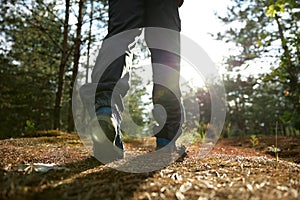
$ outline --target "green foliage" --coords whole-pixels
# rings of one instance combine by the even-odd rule
[[[291,112],[285,111],[281,117],[280,115],[280,119],[283,123],[287,124],[290,124],[293,119],[293,116]]]
[[[232,137],[231,136],[231,122],[228,122],[226,128],[228,138]]]
[[[238,53],[229,57],[227,61],[229,71],[246,66],[251,64],[251,61],[256,60],[264,61],[268,57],[272,61],[268,64],[272,66],[272,72],[265,76],[263,81],[267,83],[277,83],[282,90],[279,92],[287,91],[283,101],[284,101],[287,107],[285,114],[282,118],[284,123],[288,121],[293,126],[300,129],[300,103],[299,99],[300,93],[300,70],[299,66],[300,56],[300,38],[299,29],[300,11],[299,13],[300,2],[295,0],[269,0],[265,1],[255,0],[245,0],[247,1],[232,0],[233,4],[229,7],[227,16],[223,17],[219,17],[227,26],[227,30],[217,35],[218,39],[228,42],[233,42],[237,47]],[[282,100],[282,94],[278,97]],[[274,110],[278,109],[275,106]]]
[[[274,135],[275,131],[275,122],[280,120],[280,132],[286,135],[285,127],[291,125],[283,123],[280,119],[287,113],[293,113],[293,107],[283,94],[284,86],[277,82],[267,81],[269,82],[263,81],[265,74],[257,78],[252,77],[230,76],[228,75],[224,77],[224,82],[227,94],[227,121],[225,124],[230,124],[230,136],[236,137],[237,136],[249,136],[253,134],[257,135],[259,134],[270,135]],[[225,127],[224,132],[224,136],[228,132]]]
[[[2,5],[7,12],[1,12],[0,19],[1,17],[0,27],[5,38],[1,43],[2,47],[4,42],[8,43],[12,46],[1,54],[1,58],[0,75],[3,82],[3,95],[0,99],[1,115],[6,116],[6,120],[0,122],[1,126],[0,132],[6,134],[10,134],[14,132],[21,132],[24,127],[24,122],[29,118],[36,122],[35,128],[44,129],[51,127],[51,119],[54,94],[56,87],[56,77],[59,58],[58,43],[61,39],[62,35],[61,30],[61,24],[56,17],[54,8],[56,5],[52,3],[47,4],[37,3],[35,7],[29,8],[25,2],[16,2],[16,7],[6,7]]]
[[[281,0],[281,2],[279,1],[277,2],[274,3],[276,4],[272,4],[267,7],[266,14],[268,16],[270,16],[270,18],[276,17],[274,16],[279,12],[283,13],[284,11],[284,4]]]
[[[0,99],[0,132],[2,135],[11,136],[15,133],[19,133],[24,131],[24,123],[28,118],[35,122],[35,128],[39,130],[51,129],[53,126],[53,115],[55,100],[55,94],[58,89],[58,80],[59,68],[61,61],[65,62],[65,72],[63,76],[64,85],[69,85],[72,69],[72,51],[74,43],[74,25],[69,24],[67,48],[67,55],[64,59],[60,59],[62,54],[64,18],[65,11],[60,1],[28,1],[18,0],[16,1],[3,1],[0,5],[0,28],[1,32],[0,37],[0,76],[1,80],[0,85],[1,94]],[[106,25],[107,16],[103,12],[107,7],[107,2],[102,0],[95,0],[95,10],[93,18],[95,26],[101,24],[101,28]],[[69,87],[65,87],[62,95],[61,108],[61,120],[62,128],[66,128],[68,119],[69,95]],[[87,43],[87,38],[84,34],[82,37],[82,44]],[[71,2],[71,7],[77,6],[75,2]],[[97,33],[92,33],[93,41]],[[77,15],[74,10],[70,15]],[[84,53],[85,49],[81,51]]]
[[[259,141],[256,135],[251,135],[250,138],[250,142],[252,146],[253,147],[257,146],[259,143]]]
[[[25,133],[32,133],[36,131],[35,125],[36,124],[29,120],[26,120],[26,124],[24,129]]]
[[[138,75],[138,71],[142,69],[133,69],[131,73],[131,86],[127,94],[124,99],[125,111],[123,114],[122,129],[126,131],[122,134],[128,135],[141,136],[145,135],[150,131],[148,126],[150,122],[149,114],[149,106],[151,102],[149,98],[150,97],[148,93],[144,83],[142,77]]]
[[[191,128],[189,132],[188,133],[189,137],[191,137],[192,141],[192,142],[201,141],[203,143],[205,141],[207,134],[208,125],[206,124],[202,121],[199,121],[201,122],[195,120],[194,123],[194,127],[196,128]]]
[[[222,137],[225,138],[231,138],[232,136],[232,134],[233,130],[231,126],[232,124],[233,123],[229,121],[229,120],[227,120],[224,125],[223,131],[222,133]]]
[[[200,140],[205,140],[207,132],[207,130],[209,125],[205,124],[202,120],[200,123],[198,121],[194,121],[195,125],[196,125],[197,129],[196,133],[200,135],[198,136],[202,139]]]

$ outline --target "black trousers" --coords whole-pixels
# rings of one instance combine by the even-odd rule
[[[181,131],[181,124],[183,120],[183,116],[181,100],[181,94],[179,86],[180,56],[180,34],[181,27],[178,9],[178,0],[109,0],[109,18],[108,33],[103,43],[94,68],[92,74],[92,84],[97,84],[95,98],[95,109],[102,107],[112,107],[114,111],[120,114],[123,110],[122,97],[124,97],[129,89],[128,74],[124,73],[126,56],[130,50],[128,46],[132,45],[136,36],[143,32],[138,28],[149,27],[155,27],[173,30],[172,35],[167,33],[163,34],[159,31],[145,29],[145,39],[151,53],[151,57],[154,83],[153,92],[153,104],[163,106],[167,114],[165,124],[162,119],[161,112],[156,110],[156,106],[154,106],[153,115],[160,125],[154,128],[154,136],[171,140],[180,135]],[[170,70],[161,70],[161,65]],[[87,92],[89,85],[85,86]],[[112,54],[117,54],[116,59]],[[87,96],[86,91],[82,95]],[[107,59],[113,57],[115,59]],[[121,35],[126,31],[130,30]],[[172,49],[172,51],[167,50]]]

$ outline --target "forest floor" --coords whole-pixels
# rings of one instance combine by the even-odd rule
[[[189,147],[188,156],[183,162],[175,162],[160,170],[147,173],[130,173],[118,171],[100,163],[91,157],[88,151],[76,135],[61,133],[37,137],[0,140],[0,176],[1,180],[0,191],[0,199],[64,199],[68,200],[79,199],[139,199],[143,200],[152,199],[197,199],[201,200],[208,199],[249,199],[253,200],[262,199],[300,199],[300,137],[278,137],[278,146],[281,150],[279,154],[279,161],[275,160],[274,153],[268,151],[275,142],[275,137],[259,137],[257,146],[253,147],[249,138],[239,139],[220,139],[209,154],[203,158],[198,157],[200,144],[196,143]],[[34,167],[34,163],[50,164],[55,163],[49,171],[41,172]],[[140,141],[126,141],[126,147],[129,151],[135,148]],[[154,148],[153,140],[149,140],[150,145],[144,148]]]

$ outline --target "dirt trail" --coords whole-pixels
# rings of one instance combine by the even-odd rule
[[[199,145],[195,144],[189,148],[189,157],[182,162],[176,162],[161,170],[149,173],[135,174],[118,171],[101,164],[91,157],[80,141],[76,136],[68,134],[63,134],[53,137],[23,138],[16,139],[0,140],[0,153],[2,158],[0,162],[0,176],[1,180],[0,191],[0,199],[132,199],[176,199],[180,200],[187,199],[289,199],[300,199],[300,179],[299,148],[300,142],[299,137],[285,137],[279,138],[279,142],[282,146],[282,156],[277,163],[275,158],[266,152],[269,145],[274,144],[271,138],[259,138],[260,142],[254,149],[248,140],[234,140],[224,139],[220,140],[209,155],[204,158],[199,158],[198,153]],[[34,163],[55,163],[59,168],[42,173],[36,171],[29,165]],[[125,146],[132,152],[139,141],[133,141]],[[288,157],[286,151],[293,152]],[[151,145],[144,147],[151,149]],[[139,150],[146,150],[141,147]]]

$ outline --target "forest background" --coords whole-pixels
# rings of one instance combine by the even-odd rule
[[[57,129],[74,133],[75,129],[72,113],[72,93],[76,76],[81,77],[82,82],[89,81],[89,77],[96,55],[106,31],[108,17],[107,13],[108,5],[106,0],[53,1],[27,0],[1,0],[0,9],[0,81],[0,136],[4,138],[21,136],[41,130],[50,130]],[[256,135],[274,135],[276,131],[283,135],[299,135],[300,121],[300,2],[295,0],[268,0],[264,1],[256,0],[232,0],[225,15],[216,15],[224,24],[224,29],[217,33],[212,33],[211,37],[234,45],[235,49],[234,53],[224,59],[222,66],[225,70],[222,75],[226,93],[227,116],[222,136],[227,137],[236,137]],[[131,118],[141,127],[138,131],[141,135],[150,130],[149,106],[151,106],[151,99],[145,81],[138,71],[143,69],[138,68],[132,71],[132,87],[125,101],[129,103],[130,113],[123,118],[126,125],[126,116]],[[195,110],[189,109],[189,105],[197,103],[201,117],[192,123],[200,135],[210,121],[210,95],[205,85],[215,83],[208,79],[203,86],[188,85],[183,97],[187,115],[194,115]],[[255,67],[263,72],[256,75],[247,75],[240,73],[250,66]],[[147,50],[134,55],[134,60],[137,65],[140,58],[147,54]],[[268,65],[270,69],[267,73],[261,67]]]

